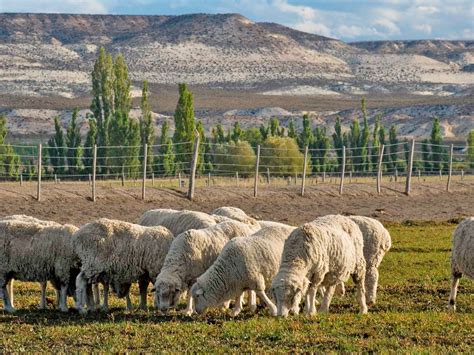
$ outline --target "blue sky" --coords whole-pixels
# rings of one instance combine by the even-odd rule
[[[299,30],[350,41],[397,39],[474,39],[474,0],[332,0],[169,0],[51,0],[0,0],[0,12],[30,12],[120,14],[141,14],[152,15],[157,14],[176,15],[190,13],[240,13],[254,21],[277,22]]]

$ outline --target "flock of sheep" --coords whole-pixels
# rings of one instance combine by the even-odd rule
[[[140,308],[147,309],[147,290],[150,283],[154,283],[154,305],[161,313],[176,307],[182,296],[187,295],[186,314],[201,313],[212,307],[228,307],[233,300],[232,315],[240,314],[246,302],[251,313],[257,309],[257,295],[262,304],[266,305],[271,315],[286,316],[290,313],[298,314],[303,302],[305,314],[328,312],[333,295],[344,295],[344,283],[351,277],[356,287],[360,313],[367,313],[368,307],[375,304],[379,274],[378,269],[385,254],[391,248],[391,236],[382,224],[375,219],[359,216],[328,215],[297,227],[270,221],[257,221],[236,207],[221,207],[209,214],[194,211],[163,209],[151,210],[145,213],[136,224],[102,218],[79,228],[21,215],[8,216],[0,220],[0,294],[6,311],[13,312],[13,279],[41,283],[42,294],[39,308],[46,308],[46,285],[49,280],[56,290],[58,308],[67,313],[67,296],[74,297],[76,309],[81,313],[101,308],[108,311],[109,287],[120,298],[126,298],[128,310],[132,308],[129,293],[132,284],[138,282],[140,294]],[[474,279],[474,217],[462,221],[454,233],[452,259],[452,284],[449,306],[454,311],[458,283],[462,274]],[[100,283],[104,286],[102,298],[99,289]]]

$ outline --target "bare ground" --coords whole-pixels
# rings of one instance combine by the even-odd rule
[[[197,188],[195,201],[186,200],[184,189],[147,188],[147,201],[141,201],[141,187],[118,187],[102,181],[98,186],[96,204],[90,200],[90,188],[87,183],[63,183],[59,184],[43,183],[42,202],[35,201],[36,187],[35,183],[25,183],[21,188],[18,184],[8,183],[0,183],[0,217],[12,214],[26,214],[41,218],[71,223],[79,225],[100,217],[115,218],[135,222],[144,211],[155,208],[193,209],[209,212],[217,207],[226,205],[240,207],[256,218],[279,221],[297,225],[311,220],[318,216],[332,213],[357,214],[375,217],[384,221],[445,221],[466,216],[474,215],[474,181],[454,181],[450,193],[445,192],[445,182],[415,182],[411,196],[402,194],[404,183],[387,183],[380,196],[376,194],[374,184],[354,184],[346,185],[343,196],[338,195],[338,185],[328,183],[308,186],[304,197],[299,196],[299,186],[260,186],[258,198],[253,198],[253,189],[249,187],[214,186]]]

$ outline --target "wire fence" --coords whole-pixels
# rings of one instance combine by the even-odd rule
[[[447,192],[455,181],[468,181],[474,178],[474,159],[469,153],[468,146],[438,145],[413,141],[375,147],[347,147],[324,149],[304,147],[306,149],[265,146],[250,147],[246,150],[239,149],[235,144],[200,142],[198,137],[195,142],[171,143],[162,145],[90,147],[71,148],[36,145],[0,145],[0,182],[25,184],[33,182],[37,184],[37,199],[41,200],[41,183],[61,184],[82,182],[91,185],[92,199],[96,200],[96,184],[103,182],[125,186],[141,186],[143,200],[146,196],[146,188],[189,188],[188,197],[192,198],[194,187],[230,186],[254,187],[254,196],[258,196],[258,185],[282,186],[301,185],[300,194],[304,195],[305,187],[318,184],[334,184],[339,186],[339,193],[343,194],[345,185],[357,183],[373,184],[377,192],[381,193],[385,182],[405,182],[404,193],[410,194],[412,181],[430,181],[435,179],[445,181]]]

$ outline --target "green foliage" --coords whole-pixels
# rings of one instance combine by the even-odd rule
[[[234,142],[236,142],[242,139],[244,133],[241,127],[239,122],[235,122],[233,128],[231,135],[231,137]]]
[[[431,160],[431,156],[429,146],[429,142],[426,138],[422,143],[422,155],[423,165],[425,172],[428,172],[432,170]]]
[[[262,124],[259,128],[260,134],[262,141],[264,141],[269,137],[270,133],[269,128]]]
[[[370,161],[368,157],[369,147],[369,141],[370,131],[365,106],[365,99],[362,99],[363,126],[363,129],[360,138],[359,143],[361,159],[360,161],[362,165],[360,170],[364,171],[368,171],[370,168]]]
[[[262,169],[269,168],[271,173],[285,175],[297,173],[301,173],[303,170],[304,158],[304,154],[301,153],[295,140],[287,137],[268,137],[266,141],[263,143],[261,153],[261,165]]]
[[[66,169],[66,155],[65,140],[63,130],[61,126],[60,119],[57,115],[54,119],[55,133],[48,141],[48,145],[49,149],[47,150],[51,166],[52,166],[54,174],[63,174]]]
[[[84,145],[83,160],[84,169],[86,173],[92,173],[93,159],[93,148],[97,143],[96,138],[97,140],[97,123],[96,119],[92,116],[92,117],[88,116],[88,120],[89,128]]]
[[[328,151],[330,148],[330,140],[326,133],[326,127],[321,127],[317,126],[314,132],[314,139],[312,144],[310,148],[315,149],[312,153],[312,162],[313,172],[324,172],[328,171]]]
[[[284,132],[284,128],[282,126],[280,129],[280,123],[277,117],[272,117],[269,123],[269,131],[271,136],[283,136]]]
[[[297,141],[300,148],[303,149],[307,146],[311,145],[314,139],[311,124],[311,122],[307,114],[303,114],[303,129],[300,134]]]
[[[467,151],[468,161],[471,169],[474,169],[474,130],[471,130],[468,136],[467,143],[468,146]]]
[[[155,129],[150,105],[149,100],[149,93],[148,82],[144,80],[143,84],[141,102],[140,136],[141,138],[140,161],[143,166],[144,153],[143,148],[146,143],[148,145],[147,154],[147,171],[152,171],[152,165],[154,160],[153,155],[153,151],[152,146],[155,142]]]
[[[176,149],[177,157],[176,155],[177,169],[180,170],[184,170],[184,163],[190,161],[192,151],[194,136],[194,132],[196,125],[194,114],[193,97],[192,93],[188,89],[187,85],[183,83],[184,84],[179,84],[179,98],[174,115],[175,126],[175,130],[173,138],[173,142],[177,144]]]
[[[223,127],[221,124],[217,124],[214,128],[213,126],[211,133],[213,138],[213,143],[218,144],[226,143],[227,141]]]
[[[436,171],[443,170],[443,156],[444,150],[441,146],[443,143],[441,132],[440,122],[439,118],[435,118],[432,129],[431,136],[431,150],[432,154],[431,156],[433,163],[432,167]]]
[[[238,172],[242,176],[247,176],[254,172],[256,158],[255,153],[248,141],[241,141],[233,142],[225,145],[217,145],[214,149],[214,157],[213,166],[217,174],[226,174]]]
[[[127,65],[126,64],[124,58],[121,54],[118,54],[114,61],[114,79],[113,83],[114,91],[114,108],[115,112],[119,112],[123,115],[128,115],[131,108],[131,95],[130,91],[131,87],[131,81],[129,77]]]
[[[159,151],[159,155],[157,159],[157,167],[156,171],[160,174],[164,175],[169,176],[173,175],[175,170],[175,156],[172,141],[169,135],[169,125],[167,121],[165,121],[162,126],[160,139],[159,141],[160,147]]]
[[[342,149],[344,145],[344,137],[342,133],[342,128],[341,121],[339,116],[336,117],[335,127],[335,131],[332,136],[333,140],[334,148],[336,149],[338,166],[342,166],[342,156],[343,154]]]
[[[7,133],[7,122],[6,115],[4,114],[0,114],[0,145],[1,145],[5,144],[5,140]]]
[[[351,148],[350,153],[351,158],[353,166],[352,170],[360,171],[362,167],[362,161],[360,145],[360,138],[361,136],[359,120],[355,118],[352,122],[348,138],[349,138],[349,145],[347,146]]]
[[[295,139],[297,138],[297,133],[295,123],[293,119],[291,119],[288,128],[288,137]]]
[[[379,134],[381,127],[381,117],[382,116],[378,115],[375,117],[374,130],[373,128],[372,141],[371,158],[372,166],[375,167],[377,166],[379,158],[381,147]]]
[[[389,140],[390,148],[389,146],[390,156],[390,165],[391,169],[397,169],[398,167],[398,162],[397,164],[398,156],[398,141],[396,128],[395,124],[390,127],[389,134]]]
[[[243,138],[243,140],[245,140],[249,142],[252,147],[255,147],[263,142],[263,140],[260,129],[256,128],[255,126],[244,131]]]
[[[71,149],[67,149],[67,158],[69,173],[72,174],[78,174],[81,169],[81,158],[82,154],[81,143],[80,128],[77,123],[77,118],[79,110],[76,108],[72,114],[71,122],[67,130],[66,135],[66,146]]]

